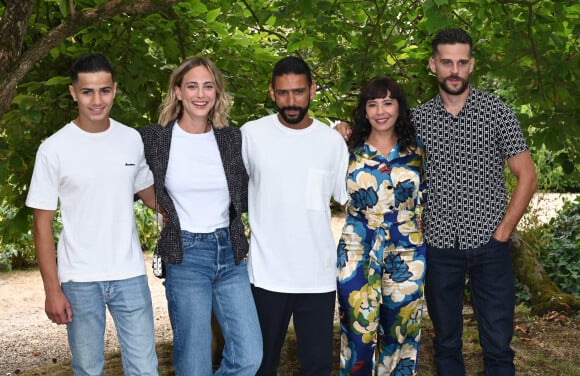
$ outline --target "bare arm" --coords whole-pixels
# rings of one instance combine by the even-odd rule
[[[58,324],[65,324],[72,321],[72,308],[68,300],[62,291],[58,278],[56,259],[56,253],[52,228],[55,210],[48,210],[34,209],[33,215],[34,223],[34,240],[37,259],[43,282],[46,297],[45,302],[45,311],[49,319]]]
[[[502,220],[492,236],[499,241],[507,241],[523,215],[537,187],[537,179],[535,171],[535,167],[531,158],[529,151],[525,151],[508,159],[508,166],[517,179],[517,184],[513,193],[507,209]]]
[[[162,214],[164,224],[168,219],[167,214],[164,208],[158,203],[156,205],[156,200],[154,188],[154,185],[138,192],[137,193],[138,197],[142,200],[145,205],[150,208],[157,211],[158,213]]]
[[[154,185],[152,185],[136,193],[146,206],[154,210],[156,210],[156,200],[155,196]]]

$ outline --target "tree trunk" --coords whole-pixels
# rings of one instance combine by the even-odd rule
[[[14,1],[7,1],[5,7],[3,16],[0,21],[0,39],[2,42],[0,45],[0,119],[8,109],[12,100],[16,86],[20,78],[13,76],[13,72],[18,63],[18,60],[21,55],[25,37],[29,22],[34,6],[34,0],[18,0]]]
[[[519,282],[523,284],[530,298],[529,305],[533,314],[538,315],[542,315],[548,312],[553,311],[568,313],[578,311],[580,307],[580,300],[569,294],[563,293],[555,283],[549,277],[540,263],[537,252],[532,249],[529,244],[524,241],[519,234],[514,233],[511,238],[512,261],[513,263],[515,274]]]

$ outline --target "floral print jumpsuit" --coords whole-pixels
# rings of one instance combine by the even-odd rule
[[[346,220],[338,247],[338,293],[341,327],[341,342],[340,361],[341,375],[415,375],[417,371],[418,348],[424,298],[423,293],[426,246],[422,235],[421,214],[427,195],[425,176],[425,152],[421,141],[417,140],[417,149],[401,154],[397,143],[387,157],[367,143],[351,151],[347,180],[348,199]]]

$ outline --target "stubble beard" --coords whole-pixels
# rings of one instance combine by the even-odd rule
[[[442,90],[448,94],[453,95],[460,95],[462,94],[468,89],[469,85],[469,81],[456,76],[452,76],[445,79],[441,81],[439,81],[439,86]],[[447,85],[447,79],[450,79],[448,78],[460,79],[462,83],[460,87],[456,89],[453,89]]]

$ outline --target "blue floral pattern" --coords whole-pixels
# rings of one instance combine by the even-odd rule
[[[347,216],[337,251],[338,293],[341,327],[341,375],[415,375],[417,371],[417,360],[423,304],[423,284],[425,273],[425,248],[420,217],[427,198],[425,175],[425,151],[419,139],[418,148],[412,152],[401,154],[397,144],[387,157],[370,145],[365,144],[351,152],[347,181],[349,197],[347,204]]]

